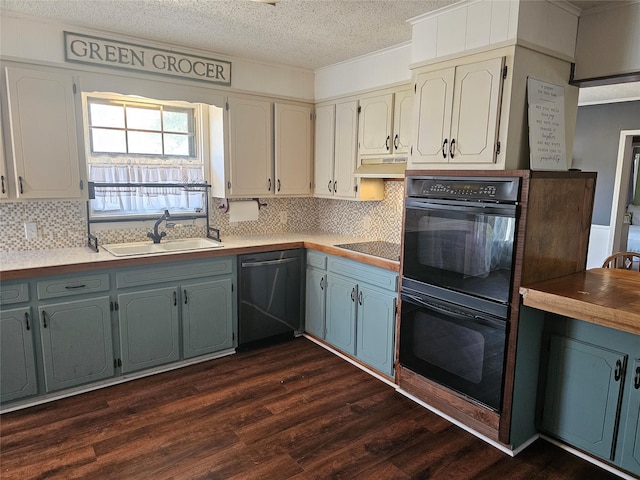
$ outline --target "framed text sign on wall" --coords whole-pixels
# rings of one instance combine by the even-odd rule
[[[566,150],[565,131],[564,87],[537,80],[529,77],[527,85],[530,162],[530,169],[535,170],[567,170],[568,166]]]
[[[215,85],[231,86],[231,62],[208,58],[151,47],[64,31],[65,45],[65,57],[66,61],[137,71],[206,82]]]

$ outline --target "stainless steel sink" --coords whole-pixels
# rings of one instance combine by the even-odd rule
[[[183,239],[168,240],[157,244],[149,242],[137,242],[101,245],[103,248],[113,255],[119,257],[123,256],[142,255],[187,251],[194,250],[218,248],[222,247],[222,244],[213,240],[206,238],[189,238]]]

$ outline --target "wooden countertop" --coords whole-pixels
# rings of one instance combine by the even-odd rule
[[[101,248],[98,253],[92,251],[87,247],[79,247],[36,251],[8,252],[0,253],[0,281],[49,275],[92,271],[98,269],[149,265],[175,261],[192,260],[284,249],[303,248],[315,250],[368,264],[396,272],[399,272],[399,261],[393,261],[336,247],[335,245],[371,240],[367,238],[310,232],[306,233],[256,236],[231,237],[223,238],[223,247],[221,248],[138,256],[116,257]]]
[[[640,336],[640,273],[621,269],[596,268],[582,272],[541,282],[520,288],[520,292],[523,297],[523,304],[527,306],[635,334]]]

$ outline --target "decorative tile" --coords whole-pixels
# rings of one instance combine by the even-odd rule
[[[381,201],[364,202],[311,198],[267,198],[260,200],[268,205],[260,208],[258,221],[230,223],[228,213],[224,214],[217,208],[221,199],[212,199],[210,206],[210,226],[220,229],[223,240],[225,236],[260,235],[319,231],[344,235],[368,236],[374,239],[400,243],[404,187],[403,181],[386,181],[385,186],[385,199]],[[24,251],[85,246],[87,241],[86,203],[81,201],[0,202],[0,251]],[[124,227],[120,224],[111,228],[106,224],[91,229],[98,236],[100,244],[145,241],[150,227],[140,225]],[[186,224],[180,228],[165,229],[168,238],[204,237],[205,227]],[[23,226],[24,222],[37,222],[38,239],[26,240]],[[281,212],[286,212],[286,223],[281,222]]]

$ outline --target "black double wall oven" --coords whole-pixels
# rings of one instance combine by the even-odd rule
[[[514,247],[519,209],[520,177],[472,177],[414,176],[407,178],[407,193],[405,207],[399,360],[403,367],[461,394],[472,401],[499,412],[501,408],[501,397],[514,259]]]

